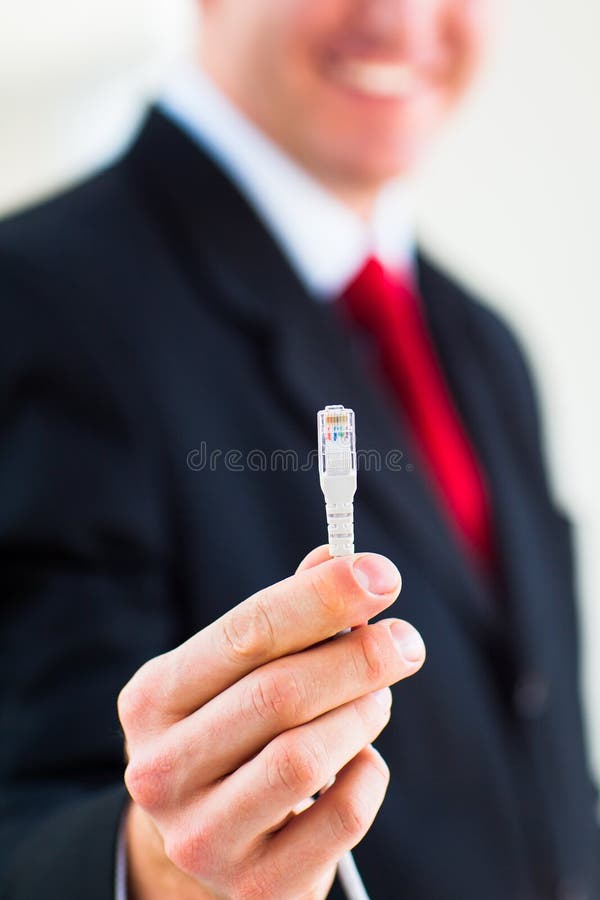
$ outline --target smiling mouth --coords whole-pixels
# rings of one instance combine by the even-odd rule
[[[406,99],[415,93],[417,86],[417,75],[414,67],[406,63],[396,63],[366,62],[362,60],[350,59],[352,60],[338,61],[330,67],[330,77],[341,86],[369,97],[384,99]]]

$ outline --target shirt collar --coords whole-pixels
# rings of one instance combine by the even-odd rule
[[[386,266],[395,271],[406,271],[412,267],[414,254],[411,193],[406,183],[400,180],[390,181],[379,193],[370,222],[366,222],[329,192],[242,114],[217,88],[199,68],[190,65],[179,71],[167,86],[160,103],[161,109],[210,154],[251,203],[279,244],[309,292],[324,300],[338,296],[360,270],[368,257],[374,254]]]

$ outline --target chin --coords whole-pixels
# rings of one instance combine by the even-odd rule
[[[403,147],[399,150],[395,149],[387,154],[381,154],[380,150],[375,151],[371,157],[363,157],[361,167],[366,178],[370,179],[372,183],[383,183],[396,177],[406,175],[416,168],[423,155],[424,146],[411,144],[410,146]]]
[[[420,164],[430,145],[440,131],[452,107],[445,99],[430,93],[422,98],[421,102],[412,104],[401,109],[395,108],[376,115],[339,118],[337,128],[331,126],[337,121],[332,115],[327,127],[316,128],[314,134],[320,133],[319,147],[313,147],[323,160],[328,160],[329,171],[342,173],[352,180],[376,185],[408,173]]]
[[[342,174],[348,182],[365,185],[375,189],[391,179],[409,174],[418,166],[425,154],[428,143],[426,138],[412,137],[410,139],[394,140],[387,145],[380,141],[370,141],[366,146],[363,139],[352,153],[348,153],[348,146],[340,149],[340,153],[330,162],[330,171]]]

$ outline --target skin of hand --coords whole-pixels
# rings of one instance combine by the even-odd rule
[[[417,672],[426,653],[420,634],[406,622],[393,618],[365,624],[395,601],[401,588],[401,576],[390,560],[372,553],[330,560],[326,546],[310,552],[294,575],[253,595],[175,649],[147,662],[121,691],[117,705],[126,740],[128,759],[125,780],[131,799],[126,822],[129,886],[132,900],[197,900],[201,898],[319,900],[328,894],[339,859],[365,836],[379,810],[389,782],[389,768],[371,744],[390,720],[391,685]],[[316,800],[310,799],[335,776],[335,782]],[[328,640],[346,627],[354,629],[333,641]]]

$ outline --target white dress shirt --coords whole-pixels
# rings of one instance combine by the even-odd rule
[[[411,191],[402,180],[391,181],[382,188],[376,200],[371,217],[366,221],[335,197],[243,115],[214,85],[199,68],[191,65],[182,68],[168,84],[159,105],[162,111],[186,132],[213,158],[256,210],[310,294],[321,301],[337,297],[361,269],[369,256],[374,255],[392,271],[405,272],[411,269],[414,256]],[[121,828],[117,845],[115,888],[115,900],[127,900],[126,879],[126,858],[123,828]]]

